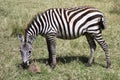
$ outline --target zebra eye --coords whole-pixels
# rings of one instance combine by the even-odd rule
[[[22,50],[19,51],[22,53]]]
[[[31,53],[31,51],[28,52]]]

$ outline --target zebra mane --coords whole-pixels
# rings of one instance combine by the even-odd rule
[[[29,28],[30,26],[31,28],[30,24],[31,25],[34,20],[35,20],[38,15],[41,15],[41,13],[37,13],[37,14],[33,16],[31,20],[28,22],[24,31],[24,40],[25,38],[24,42],[27,42],[27,32]]]

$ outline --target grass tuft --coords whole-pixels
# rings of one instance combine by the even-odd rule
[[[120,31],[119,26],[120,28],[120,0],[45,0],[47,1],[39,0],[0,0],[0,80],[120,80]],[[107,29],[103,31],[103,36],[105,40],[108,44],[111,59],[112,63],[112,69],[108,70],[107,71],[105,67],[106,63],[105,59],[105,55],[103,51],[97,43],[97,48],[95,54],[95,63],[90,67],[86,67],[85,64],[87,63],[90,52],[88,44],[85,37],[81,37],[77,39],[73,40],[65,40],[57,39],[57,46],[56,55],[58,63],[55,69],[54,70],[50,69],[50,67],[45,65],[45,61],[46,61],[48,57],[48,53],[45,39],[41,36],[38,36],[35,40],[32,47],[33,47],[33,51],[32,53],[31,60],[35,60],[38,65],[41,69],[41,74],[35,74],[23,69],[19,66],[22,62],[21,59],[21,55],[19,51],[20,43],[18,39],[16,37],[19,33],[23,33],[23,31],[27,27],[23,25],[27,25],[34,15],[40,12],[42,12],[49,8],[57,8],[70,7],[83,6],[86,5],[93,6],[99,9],[105,14],[108,28]]]
[[[113,3],[112,6],[111,11],[110,9],[110,13],[116,14],[120,15],[120,1],[119,0],[115,0],[111,3]]]
[[[24,30],[24,29],[18,26],[14,25],[13,24],[11,36],[13,37],[17,37],[19,33],[20,34],[23,34]]]
[[[1,7],[0,8],[0,16],[2,16],[6,17],[8,14],[8,12],[5,8]]]

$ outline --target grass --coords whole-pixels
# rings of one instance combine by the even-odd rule
[[[39,0],[0,0],[0,80],[120,80],[120,58],[119,54],[120,48],[120,34],[119,36],[120,31],[119,26],[120,28],[120,9],[120,1],[115,2],[114,0],[45,0],[47,1]],[[56,52],[58,63],[55,69],[51,71],[50,67],[45,65],[44,61],[48,58],[48,54],[46,45],[44,37],[38,36],[36,39],[33,44],[33,51],[32,56],[31,58],[35,60],[38,65],[42,69],[42,73],[38,74],[32,73],[26,70],[24,70],[20,67],[21,61],[21,56],[19,52],[19,47],[20,43],[17,38],[17,33],[22,33],[26,26],[26,25],[32,18],[36,13],[41,12],[49,8],[64,7],[82,6],[83,5],[88,5],[93,6],[98,8],[105,14],[107,22],[107,29],[103,31],[103,35],[107,43],[108,43],[109,49],[111,56],[112,65],[112,69],[109,70],[105,69],[105,58],[104,53],[98,45],[95,56],[95,64],[94,64],[90,67],[86,67],[85,64],[87,61],[87,56],[88,58],[90,52],[89,49],[87,42],[84,36],[74,40],[65,40],[57,39],[57,52]]]

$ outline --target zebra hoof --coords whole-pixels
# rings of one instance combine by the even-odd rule
[[[110,67],[106,67],[107,70],[110,70],[112,68]]]
[[[106,66],[107,71],[108,70],[112,69],[112,67],[110,66]]]
[[[22,65],[23,69],[27,69],[29,66],[29,64],[27,63],[22,63]]]
[[[113,68],[109,65],[110,66],[106,66],[106,70],[107,69],[109,70]]]
[[[51,66],[49,67],[53,69],[56,67],[56,63],[51,63],[53,62],[46,61],[46,65],[47,65]]]
[[[111,69],[112,67],[111,66],[111,62],[108,62],[106,67],[107,69]]]
[[[48,61],[45,62],[46,66],[49,65]]]
[[[52,64],[50,65],[51,69],[53,69],[57,66],[53,64]]]
[[[87,63],[86,66],[88,67],[93,66],[91,64]]]

